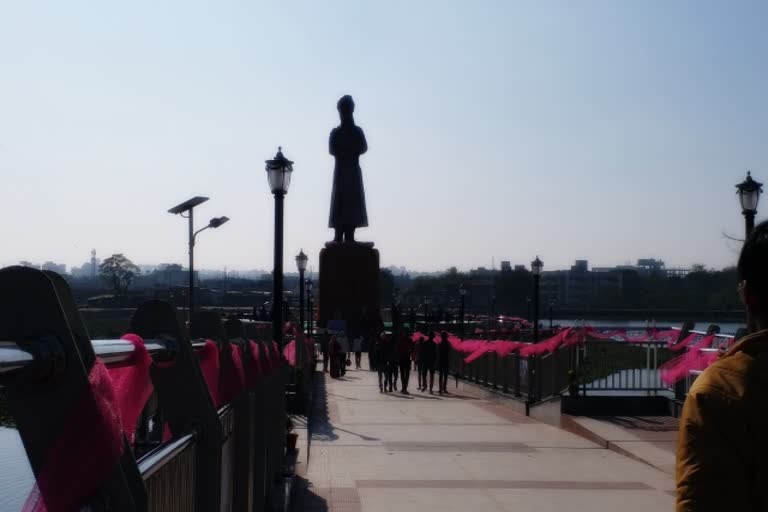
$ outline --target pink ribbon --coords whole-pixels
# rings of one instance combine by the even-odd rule
[[[120,415],[109,373],[101,361],[97,360],[88,375],[89,385],[71,411],[38,474],[36,483],[22,509],[23,512],[70,512],[83,506],[102,484],[104,479],[119,462],[123,448]]]
[[[216,408],[220,407],[221,403],[219,392],[219,377],[220,375],[219,350],[216,344],[211,340],[207,340],[202,348],[198,351],[198,355],[201,371],[208,388],[212,400]]]

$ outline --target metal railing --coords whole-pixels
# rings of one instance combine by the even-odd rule
[[[515,351],[503,357],[494,352],[489,352],[469,363],[464,362],[465,355],[455,351],[451,352],[451,368],[455,376],[517,397],[524,398],[530,405],[561,394],[568,388],[569,371],[574,368],[576,346],[561,346],[552,353],[540,355],[525,356]]]
[[[231,347],[239,343],[246,372],[256,371],[256,360],[251,357],[247,328],[237,320],[222,321],[215,312],[203,312],[193,317],[193,341],[185,336],[173,307],[161,301],[149,301],[136,310],[129,331],[141,336],[154,363],[148,372],[154,391],[138,421],[135,444],[126,446],[115,469],[105,474],[100,488],[83,506],[93,505],[97,509],[110,502],[111,510],[149,510],[172,511],[201,510],[264,511],[268,494],[282,473],[286,434],[285,391],[288,373],[285,363],[273,368],[216,410],[200,369],[197,352],[209,339],[218,345],[222,375],[234,368]],[[0,382],[35,475],[39,475],[62,431],[73,428],[71,412],[89,387],[88,373],[98,359],[111,369],[131,364],[136,348],[130,341],[115,339],[90,341],[65,281],[55,274],[17,267],[0,270],[0,341],[0,374]],[[103,453],[83,453],[83,459],[102,457]],[[273,347],[258,341],[261,354]],[[76,479],[77,460],[72,470]],[[83,443],[84,452],[92,448]]]

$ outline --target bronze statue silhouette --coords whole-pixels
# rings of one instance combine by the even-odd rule
[[[335,157],[334,175],[329,222],[329,226],[335,230],[334,242],[355,242],[354,233],[356,228],[368,226],[367,214],[361,169],[358,158],[367,151],[367,144],[363,130],[355,125],[353,116],[354,108],[354,102],[351,96],[345,95],[338,102],[337,107],[341,121],[340,125],[332,130],[329,139],[329,153]]]

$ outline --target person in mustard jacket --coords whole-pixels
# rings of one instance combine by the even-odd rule
[[[712,364],[696,379],[685,401],[678,434],[676,469],[677,493],[677,511],[768,511],[768,222],[763,222],[755,228],[743,245],[737,267],[739,277],[738,292],[745,307],[750,335],[743,338]]]

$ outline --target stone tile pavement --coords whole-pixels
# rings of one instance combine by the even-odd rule
[[[380,394],[374,372],[352,370],[340,381],[321,374],[315,381],[315,407],[309,430],[308,463],[300,464],[292,510],[309,512],[462,511],[616,511],[628,512],[672,509],[674,482],[669,474],[569,432],[518,414],[503,404],[488,401],[464,388],[456,390],[450,381],[448,396],[431,395],[411,390],[412,395]]]

